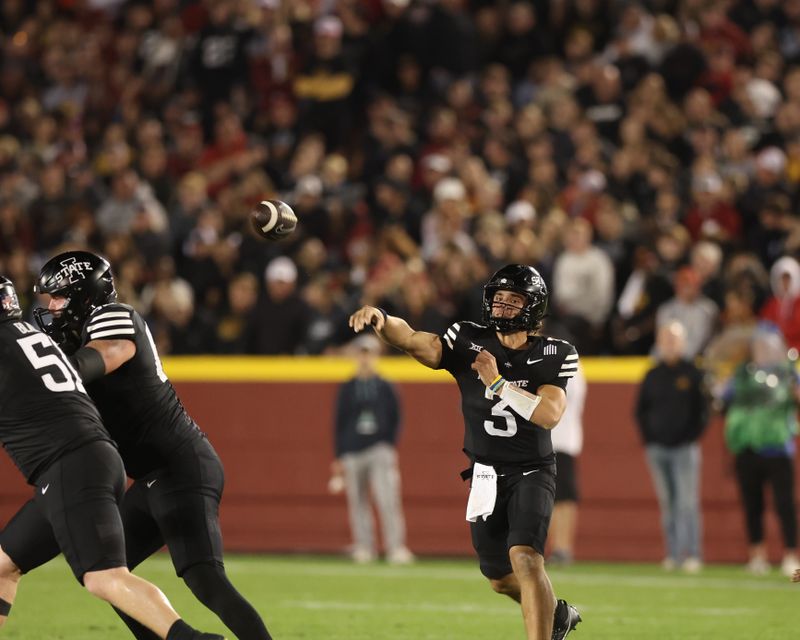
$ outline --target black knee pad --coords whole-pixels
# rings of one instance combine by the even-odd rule
[[[8,602],[1,598],[0,599],[0,616],[8,616],[12,607],[12,604]]]

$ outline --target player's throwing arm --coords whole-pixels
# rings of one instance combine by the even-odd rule
[[[349,326],[357,333],[371,325],[379,337],[388,344],[405,352],[429,368],[436,368],[441,361],[442,349],[439,337],[435,334],[413,330],[403,318],[388,315],[384,310],[377,307],[364,305],[349,317]]]

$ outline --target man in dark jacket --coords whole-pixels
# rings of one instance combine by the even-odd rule
[[[335,456],[329,488],[334,494],[346,488],[351,528],[354,541],[352,556],[356,562],[365,563],[375,559],[375,545],[369,495],[371,492],[380,517],[387,562],[394,564],[409,564],[414,558],[405,545],[405,523],[402,508],[399,471],[395,446],[400,426],[400,412],[397,397],[393,386],[377,374],[376,365],[381,349],[381,342],[374,336],[366,335],[355,339],[353,346],[356,351],[357,371],[356,376],[342,385],[339,391],[335,419]]]
[[[686,333],[683,324],[671,322],[658,329],[657,344],[660,362],[648,372],[640,388],[636,409],[636,417],[644,444],[660,507],[667,554],[662,565],[669,571],[680,564],[685,572],[696,573],[701,569],[701,517],[699,505],[699,478],[701,454],[698,440],[707,422],[707,404],[702,388],[702,372],[690,362],[684,359]]]

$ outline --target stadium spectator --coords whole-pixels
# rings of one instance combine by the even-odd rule
[[[296,266],[290,258],[282,256],[274,259],[269,263],[264,273],[265,287],[261,292],[251,320],[254,326],[247,352],[258,354],[290,354],[298,352],[307,334],[310,317],[309,309],[297,290],[298,275]]]
[[[700,475],[701,453],[699,439],[706,425],[708,414],[707,403],[703,391],[703,374],[686,356],[686,331],[679,322],[672,321],[659,327],[656,344],[659,361],[646,375],[640,387],[636,403],[635,414],[659,504],[666,552],[662,565],[665,570],[673,570],[678,567],[689,573],[697,573],[702,567],[702,529],[700,503]]]
[[[258,298],[258,281],[256,277],[246,272],[237,275],[228,283],[226,304],[220,318],[217,320],[215,329],[216,337],[216,346],[215,351],[219,353],[238,354],[246,353],[250,341],[251,317]]]
[[[758,152],[754,159],[755,165],[754,173],[737,203],[737,208],[742,212],[742,228],[746,237],[759,226],[758,211],[760,207],[774,195],[796,195],[796,191],[785,180],[786,157],[783,151],[775,147],[768,147]]]
[[[301,64],[294,81],[294,92],[299,104],[299,121],[303,127],[322,133],[328,149],[338,149],[344,145],[346,138],[341,134],[352,125],[348,101],[355,87],[357,78],[356,69],[343,51],[343,28],[342,21],[334,15],[320,16],[313,25],[313,46],[309,56]]]
[[[724,298],[724,287],[721,275],[723,252],[719,244],[708,241],[701,241],[691,248],[689,259],[689,264],[699,276],[702,286],[702,293],[719,307],[723,306]]]
[[[266,147],[262,142],[247,134],[238,115],[228,108],[220,109],[215,122],[213,143],[205,147],[198,160],[198,168],[205,176],[208,182],[208,192],[212,195],[216,195],[231,184],[236,178],[246,173],[248,169],[258,165],[266,159]]]
[[[657,329],[677,320],[684,328],[685,332],[683,346],[686,350],[684,357],[690,360],[699,355],[710,339],[714,330],[719,312],[716,304],[701,293],[701,281],[697,272],[691,267],[683,267],[675,274],[674,283],[675,296],[661,305],[658,309],[656,317]]]
[[[457,245],[460,249],[467,253],[472,253],[475,249],[474,243],[467,231],[467,223],[471,213],[468,209],[467,194],[465,187],[462,181],[456,178],[444,178],[435,185],[433,195],[434,203],[433,207],[423,218],[421,226],[422,243],[421,247],[423,258],[430,260],[446,245],[450,243]]]
[[[770,281],[773,295],[766,302],[760,313],[762,318],[777,325],[790,347],[800,350],[800,265],[797,260],[789,256],[784,256],[775,263],[770,272]]]
[[[726,200],[725,186],[718,174],[714,173],[705,173],[695,176],[692,183],[693,201],[687,212],[684,222],[694,241],[705,239],[732,245],[738,243],[741,237],[741,219],[739,214]]]
[[[569,222],[564,237],[564,251],[556,258],[553,271],[553,308],[575,337],[577,343],[586,353],[596,353],[608,313],[613,305],[614,289],[614,268],[607,254],[592,245],[592,227],[584,218],[577,218]]]
[[[231,100],[234,89],[243,88],[246,79],[247,69],[245,48],[249,35],[238,26],[234,3],[230,0],[221,0],[208,5],[207,21],[198,34],[188,62],[188,74],[193,86],[200,93],[203,112],[204,127],[209,138],[217,105],[226,103]]]
[[[303,289],[302,296],[310,311],[310,317],[307,333],[303,341],[303,348],[306,353],[316,355],[327,353],[332,351],[348,340],[350,336],[347,325],[347,312],[342,303],[342,292],[330,275],[321,273],[311,278]]]
[[[71,222],[69,214],[71,207],[75,201],[68,193],[68,187],[63,166],[55,162],[51,162],[41,171],[41,191],[38,197],[31,202],[27,210],[27,218],[32,228],[36,230],[34,237],[34,247],[37,252],[45,254],[51,251],[62,242]]]
[[[627,280],[617,301],[615,310],[611,320],[611,336],[616,353],[632,355],[648,353],[653,344],[656,327],[656,314],[662,303],[666,302],[671,294],[671,286],[655,248],[647,245],[640,245],[635,248],[633,262],[634,268]]]
[[[410,564],[415,558],[406,545],[406,529],[402,505],[401,482],[396,447],[401,425],[401,412],[398,397],[393,385],[379,375],[376,368],[378,357],[382,350],[381,342],[373,335],[362,335],[352,342],[350,348],[357,366],[355,377],[343,384],[338,391],[335,414],[334,445],[335,459],[331,466],[330,491],[337,493],[344,489],[347,495],[350,527],[353,540],[351,556],[354,561],[361,564],[374,561],[377,556],[377,542],[375,537],[371,504],[375,503],[380,519],[383,545],[387,562],[391,564]]]
[[[736,368],[748,359],[752,337],[758,323],[754,294],[748,286],[740,286],[729,289],[725,295],[725,302],[721,316],[721,327],[703,352],[703,365],[710,378],[710,389],[718,396],[717,385],[725,385]]]
[[[769,564],[763,531],[764,491],[768,484],[772,490],[774,507],[780,523],[784,549],[781,571],[789,577],[800,567],[797,551],[797,514],[794,499],[794,469],[795,437],[798,431],[796,411],[800,395],[794,361],[788,358],[786,342],[774,326],[765,324],[754,332],[747,361],[737,368],[721,398],[725,407],[725,440],[728,448],[735,456],[735,469],[747,534],[749,557],[747,571],[760,575],[768,572]]]

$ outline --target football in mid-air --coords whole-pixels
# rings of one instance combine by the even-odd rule
[[[278,200],[263,200],[250,212],[250,219],[254,229],[259,236],[268,240],[280,240],[289,236],[297,226],[297,218],[290,205]]]

